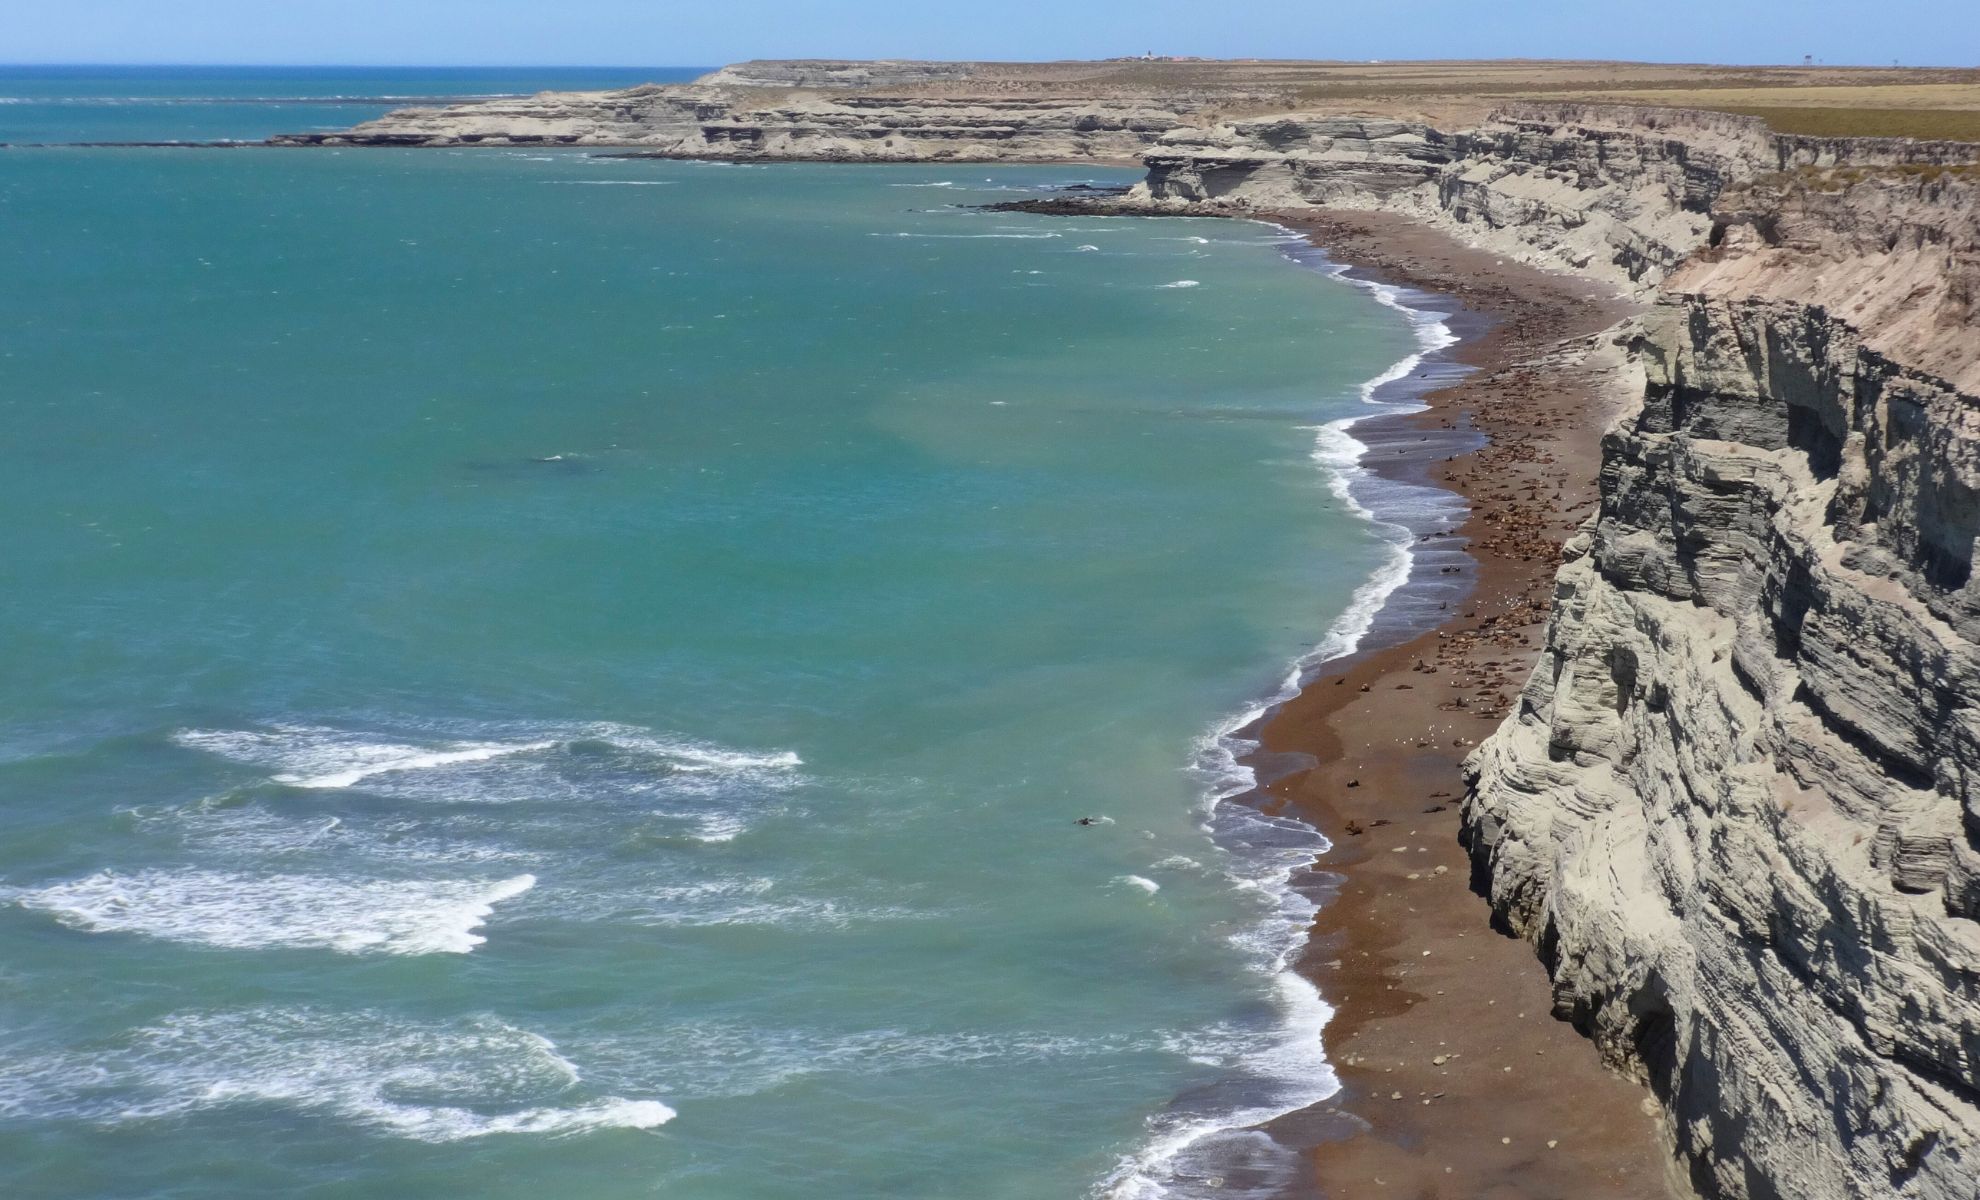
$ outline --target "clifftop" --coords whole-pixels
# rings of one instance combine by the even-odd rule
[[[798,88],[858,89],[966,79],[977,73],[977,64],[957,62],[928,62],[901,60],[753,60],[723,67],[693,81],[696,85],[709,87]]]

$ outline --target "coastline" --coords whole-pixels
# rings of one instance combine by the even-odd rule
[[[1278,689],[1222,721],[1197,742],[1191,770],[1203,785],[1205,828],[1230,858],[1241,885],[1273,898],[1273,909],[1243,941],[1258,956],[1254,967],[1274,980],[1281,1019],[1201,1110],[1194,1095],[1182,1095],[1158,1122],[1155,1138],[1100,1182],[1099,1193],[1117,1200],[1180,1200],[1202,1182],[1220,1196],[1269,1197],[1303,1193],[1301,1158],[1308,1140],[1277,1137],[1279,1123],[1334,1100],[1341,1088],[1324,1033],[1337,1010],[1302,963],[1328,887],[1314,865],[1341,832],[1322,828],[1302,813],[1268,811],[1258,802],[1263,785],[1286,773],[1286,758],[1261,748],[1257,732],[1307,687],[1318,671],[1433,622],[1438,604],[1454,603],[1468,593],[1471,560],[1448,535],[1464,519],[1464,497],[1426,478],[1406,478],[1365,465],[1374,451],[1353,432],[1372,422],[1397,421],[1427,409],[1426,394],[1452,386],[1475,369],[1452,354],[1491,324],[1450,297],[1391,283],[1331,258],[1319,241],[1281,221],[1264,220],[1282,239],[1279,251],[1293,264],[1348,283],[1406,317],[1416,348],[1358,386],[1363,410],[1313,426],[1310,456],[1343,506],[1371,528],[1389,551],[1313,648],[1291,662]],[[1413,441],[1403,461],[1415,466],[1476,448],[1480,439],[1470,432],[1440,431],[1436,437]]]
[[[1674,1194],[1660,1127],[1644,1110],[1648,1091],[1607,1071],[1582,1036],[1552,1016],[1549,976],[1524,943],[1493,933],[1458,840],[1459,763],[1498,722],[1534,661],[1561,544],[1594,506],[1600,436],[1611,408],[1606,367],[1558,350],[1628,317],[1634,306],[1595,284],[1507,261],[1392,213],[1256,213],[1298,232],[1361,283],[1408,288],[1456,301],[1462,337],[1437,358],[1455,368],[1417,391],[1421,410],[1370,414],[1352,427],[1365,449],[1354,466],[1376,488],[1437,488],[1470,508],[1453,537],[1418,540],[1410,578],[1390,594],[1357,646],[1311,672],[1303,687],[1246,732],[1258,745],[1248,760],[1262,783],[1246,802],[1311,824],[1332,840],[1315,864],[1327,883],[1298,966],[1334,1009],[1324,1041],[1340,1090],[1319,1104],[1267,1126],[1279,1142],[1302,1147],[1310,1166],[1309,1189],[1319,1195],[1598,1196],[1655,1200]]]
[[[1272,1065],[1265,1099],[1171,1125],[1103,1183],[1103,1194],[1285,1196],[1570,1197],[1664,1200],[1681,1195],[1647,1090],[1606,1070],[1586,1039],[1553,1017],[1549,976],[1525,944],[1494,932],[1458,841],[1459,764],[1499,722],[1536,656],[1562,544],[1594,508],[1600,437],[1619,398],[1610,388],[1616,363],[1596,336],[1639,309],[1601,284],[1501,259],[1399,214],[1323,210],[1158,212],[1105,197],[993,205],[1053,215],[1188,215],[1259,220],[1286,232],[1288,258],[1358,286],[1411,321],[1419,349],[1361,387],[1369,410],[1316,427],[1313,455],[1342,499],[1396,548],[1276,692],[1208,734],[1196,756],[1213,836],[1280,905],[1267,924],[1286,1022],[1256,1056]]]

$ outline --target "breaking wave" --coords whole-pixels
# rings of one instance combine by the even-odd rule
[[[93,933],[126,933],[226,949],[317,948],[341,952],[402,954],[467,953],[487,940],[476,932],[489,918],[495,905],[526,893],[537,881],[528,873],[495,881],[354,879],[300,875],[254,875],[192,870],[146,870],[126,874],[110,871],[15,894],[15,902],[24,908],[44,912],[65,926]]]
[[[550,1040],[489,1016],[445,1023],[415,1022],[381,1012],[334,1012],[300,1006],[178,1014],[131,1032],[106,1049],[51,1054],[0,1064],[0,1119],[76,1119],[116,1126],[243,1106],[273,1106],[332,1117],[391,1136],[434,1144],[497,1135],[572,1136],[607,1129],[653,1129],[674,1118],[675,1110],[660,1101],[597,1094]]]
[[[564,724],[470,729],[467,737],[450,736],[447,729],[430,729],[417,741],[376,732],[318,725],[277,723],[247,730],[184,730],[172,735],[178,745],[270,771],[272,782],[303,788],[348,788],[373,781],[402,786],[409,778],[512,757],[540,767],[542,759],[597,746],[651,758],[671,772],[693,776],[736,775],[782,775],[803,764],[795,752],[747,752],[657,734],[636,727],[612,723]],[[486,798],[499,798],[499,788]]]
[[[1412,574],[1414,532],[1389,516],[1377,497],[1362,498],[1372,474],[1362,465],[1367,448],[1347,431],[1365,417],[1421,409],[1414,395],[1393,401],[1379,393],[1416,372],[1428,357],[1456,342],[1443,313],[1411,306],[1400,289],[1352,277],[1325,260],[1313,264],[1369,292],[1380,303],[1406,316],[1418,348],[1359,387],[1369,411],[1316,428],[1312,458],[1343,505],[1372,525],[1389,550],[1312,650],[1292,663],[1276,692],[1219,723],[1196,745],[1191,769],[1202,784],[1207,830],[1231,855],[1233,884],[1260,897],[1262,920],[1233,938],[1257,972],[1269,978],[1277,1025],[1269,1034],[1251,1033],[1226,1085],[1199,1099],[1185,1098],[1151,1120],[1151,1139],[1121,1160],[1093,1191],[1102,1200],[1222,1200],[1279,1195],[1298,1173],[1298,1155],[1259,1127],[1327,1099],[1340,1087],[1321,1038],[1333,1011],[1314,985],[1294,968],[1319,903],[1311,897],[1311,863],[1332,845],[1320,831],[1294,818],[1269,815],[1242,801],[1261,782],[1246,760],[1259,744],[1248,734],[1264,716],[1292,697],[1319,666],[1351,653],[1363,642],[1378,615]]]

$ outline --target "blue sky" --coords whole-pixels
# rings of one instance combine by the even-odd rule
[[[1082,58],[1137,52],[1298,58],[1577,57],[1754,63],[1798,62],[1805,53],[1835,63],[1980,65],[1980,1],[1960,0],[1655,0],[1624,6],[1593,0],[1103,0],[725,0],[24,0],[0,0],[0,62],[703,65],[755,57]]]

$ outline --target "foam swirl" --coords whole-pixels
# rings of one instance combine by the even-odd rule
[[[328,949],[340,952],[401,954],[468,953],[487,939],[476,932],[489,918],[495,905],[525,893],[537,883],[534,875],[524,874],[500,880],[371,880],[302,875],[153,870],[124,873],[106,870],[75,880],[20,892],[13,898],[21,907],[48,913],[64,926],[94,933],[131,933],[170,941],[241,950],[288,948]]]

